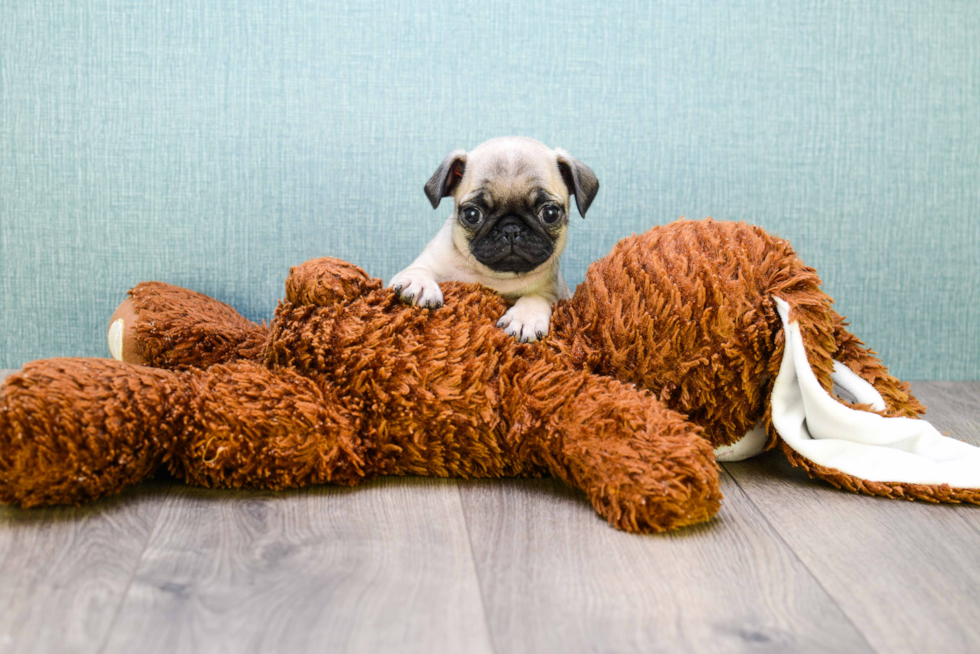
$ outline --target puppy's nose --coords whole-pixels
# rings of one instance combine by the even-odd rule
[[[501,223],[500,231],[504,236],[508,243],[513,244],[522,231],[522,227],[518,218],[510,217],[506,217]]]

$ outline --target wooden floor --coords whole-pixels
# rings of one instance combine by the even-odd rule
[[[496,652],[500,654],[526,652],[980,652],[980,507],[928,505],[855,496],[810,480],[771,453],[753,461],[723,466],[724,508],[713,522],[662,536],[638,536],[617,532],[596,516],[583,497],[550,480],[476,481],[389,479],[352,489],[324,487],[286,493],[207,491],[161,481],[143,484],[120,496],[84,507],[25,511],[0,506],[0,654],[27,652]],[[929,419],[942,431],[980,445],[980,383],[914,383],[914,391],[930,408]]]

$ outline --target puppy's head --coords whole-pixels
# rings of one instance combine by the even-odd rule
[[[564,248],[567,237],[570,197],[574,197],[580,214],[584,216],[599,188],[598,180],[590,169],[561,149],[550,149],[538,141],[520,137],[504,137],[485,142],[469,153],[459,150],[450,153],[425,185],[425,192],[434,208],[438,206],[442,198],[452,196],[455,201],[454,243],[461,251],[470,253],[488,274],[508,276],[528,273],[554,262]]]

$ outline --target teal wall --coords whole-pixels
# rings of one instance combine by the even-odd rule
[[[57,355],[106,355],[105,322],[129,286],[153,278],[191,287],[229,302],[254,319],[270,317],[289,266],[322,254],[346,258],[385,278],[408,263],[440,226],[449,208],[431,211],[421,187],[445,153],[498,135],[523,134],[565,148],[595,169],[603,186],[587,220],[575,219],[564,269],[572,284],[621,237],[684,216],[751,221],[790,239],[861,335],[902,378],[979,379],[980,359],[980,3],[970,1],[821,2],[479,1],[298,2],[291,0],[99,0],[0,1],[0,368]]]

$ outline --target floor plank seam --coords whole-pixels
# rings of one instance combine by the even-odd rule
[[[109,644],[111,637],[130,591],[143,559],[155,533],[166,504],[166,496],[172,495],[173,483],[166,487],[163,500],[159,504],[159,510],[154,518],[153,523],[144,542],[139,555],[136,560],[129,578],[125,586],[112,619],[107,628],[101,646],[96,650],[98,654],[104,654]]]
[[[477,582],[480,600],[480,607],[483,614],[490,647],[491,651],[495,654],[499,652],[487,609],[483,585],[483,579],[476,561],[469,520],[463,502],[461,485],[460,480],[456,480],[455,484],[457,492],[457,497],[465,528],[469,547],[471,562]]]
[[[812,569],[798,554],[794,548],[786,541],[776,526],[769,518],[765,511],[757,504],[751,494],[739,484],[735,476],[730,473],[723,462],[720,467],[728,477],[742,493],[759,515],[762,520],[768,525],[777,539],[791,554],[800,564],[814,582],[840,612],[847,622],[851,625],[870,651],[882,654],[872,644],[865,633],[847,612]]]

